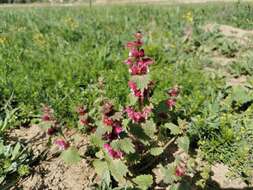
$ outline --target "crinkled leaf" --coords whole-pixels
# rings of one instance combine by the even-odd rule
[[[158,156],[158,155],[162,154],[164,149],[161,147],[154,147],[156,148],[151,148],[150,150],[150,154],[154,156]]]
[[[134,96],[133,94],[129,94],[128,98],[129,96],[129,104],[131,105],[135,105],[138,101],[138,97]]]
[[[151,139],[150,136],[148,136],[144,130],[144,127],[141,127],[137,125],[133,124],[132,124],[130,128],[130,132],[143,143],[146,145],[149,144],[149,140]]]
[[[126,138],[118,140],[112,142],[111,144],[113,148],[119,149],[123,151],[128,154],[129,153],[133,153],[135,152],[134,145],[131,140],[132,139]]]
[[[156,131],[156,126],[154,122],[152,121],[154,120],[149,120],[147,121],[143,124],[142,125],[144,132],[147,136],[152,137],[153,137]]]
[[[142,175],[138,176],[132,180],[138,185],[136,186],[142,189],[145,190],[152,186],[153,182],[153,178],[152,175]]]
[[[186,136],[182,137],[181,137],[177,139],[177,143],[179,148],[180,148],[186,152],[188,152],[189,148],[190,141],[188,137]]]
[[[102,160],[97,159],[93,161],[93,166],[96,172],[100,177],[103,182],[106,183],[107,186],[109,186],[111,182],[110,174],[107,162],[106,161],[102,161]]]
[[[248,92],[248,91],[245,87],[241,86],[235,86],[232,88],[232,92],[231,96],[233,100],[240,104],[247,102],[251,100],[252,100],[252,94]]]
[[[178,135],[182,133],[181,129],[176,125],[172,123],[167,123],[163,126],[166,128],[170,129],[170,133],[173,135]]]
[[[102,137],[100,137],[95,134],[94,134],[90,136],[90,142],[94,145],[98,147],[103,147],[104,143],[104,141],[100,138]]]
[[[93,165],[95,170],[98,175],[102,176],[104,172],[109,170],[108,165],[106,161],[102,161],[102,160],[97,159],[93,161]]]
[[[132,76],[131,81],[135,82],[137,86],[138,89],[143,90],[146,88],[147,88],[147,87],[150,82],[150,75],[148,74],[144,75],[138,75]]]
[[[77,150],[78,149],[73,148],[75,147],[71,147],[61,153],[61,157],[66,163],[70,164],[74,164],[80,161],[81,159],[81,158]]]
[[[162,167],[162,166],[160,167],[161,173],[162,173],[164,178],[163,179],[164,182],[168,184],[169,184],[173,183],[176,179],[175,172],[176,167],[175,167],[174,163],[170,163],[172,164],[168,164],[167,167]]]
[[[120,160],[111,160],[111,162],[109,164],[109,169],[111,173],[111,174],[118,182],[123,183],[125,181],[124,177],[125,177],[128,171],[128,169],[126,165]]]

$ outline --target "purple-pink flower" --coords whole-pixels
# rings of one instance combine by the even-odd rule
[[[87,112],[87,108],[84,106],[80,106],[78,107],[77,108],[77,112],[79,115],[80,116],[84,116]]]
[[[183,177],[181,176],[185,175],[185,168],[184,168],[181,166],[177,166],[176,168],[175,175],[179,177]]]
[[[171,109],[176,105],[176,100],[174,99],[170,99],[172,98],[168,99],[166,102],[166,104],[170,110]]]
[[[57,130],[54,128],[52,127],[47,129],[47,134],[50,136],[54,134],[54,132],[55,134]]]
[[[108,117],[104,117],[103,122],[106,126],[112,126],[113,124],[113,120],[112,119]]]
[[[53,117],[52,116],[50,113],[44,113],[41,117],[42,121],[51,121]]]
[[[153,63],[153,61],[151,58],[145,57],[145,54],[144,49],[141,49],[142,44],[143,46],[142,38],[142,34],[139,32],[138,31],[135,35],[136,41],[127,43],[127,48],[129,48],[129,56],[127,60],[126,59],[125,64],[129,65],[129,71],[131,75],[144,75],[148,73],[149,71],[149,65]]]
[[[55,141],[54,144],[56,144],[61,150],[65,150],[69,148],[70,144],[69,143],[62,139],[59,139]]]
[[[125,111],[130,119],[135,123],[139,123],[145,121],[147,119],[150,114],[152,110],[150,107],[146,107],[141,111],[143,112],[139,112],[133,111],[135,110],[131,107],[127,107],[125,110]]]
[[[111,124],[112,128],[112,130],[109,134],[108,132],[104,134],[104,138],[105,140],[109,140],[110,142],[116,139],[118,139],[120,134],[123,130],[121,123],[117,121],[114,121],[112,125]]]
[[[179,94],[179,88],[178,87],[174,87],[168,91],[168,95],[172,97],[177,97]]]
[[[104,147],[107,151],[109,155],[113,158],[118,159],[122,158],[123,154],[122,152],[118,150],[114,150],[110,145],[111,144],[104,144]]]

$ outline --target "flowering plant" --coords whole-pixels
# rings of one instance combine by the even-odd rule
[[[142,189],[146,189],[164,183],[175,185],[188,171],[188,160],[190,160],[188,154],[189,144],[189,140],[186,134],[187,123],[179,119],[175,123],[175,118],[171,117],[180,94],[180,89],[177,85],[167,91],[168,99],[156,105],[151,103],[151,99],[155,85],[155,82],[151,80],[150,73],[150,67],[154,62],[151,58],[147,57],[143,48],[143,35],[138,31],[135,35],[135,41],[127,43],[126,47],[129,51],[129,56],[124,62],[128,67],[130,75],[128,86],[130,89],[129,104],[117,112],[112,103],[108,100],[99,98],[102,114],[102,116],[97,116],[95,128],[94,132],[91,136],[91,142],[97,149],[96,156],[98,158],[94,160],[93,166],[103,182],[109,186],[113,181],[118,183],[114,186],[127,187],[137,187]],[[177,147],[177,152],[174,154],[169,150],[173,147]],[[168,157],[174,157],[174,162],[168,162]],[[158,173],[163,177],[159,180]]]

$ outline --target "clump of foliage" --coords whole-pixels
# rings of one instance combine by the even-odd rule
[[[92,144],[95,148],[96,152],[95,154],[97,158],[93,161],[93,165],[104,184],[109,187],[112,183],[114,187],[133,187],[141,189],[146,189],[155,185],[156,173],[161,173],[162,177],[161,181],[156,183],[163,183],[171,186],[171,188],[175,188],[180,185],[182,178],[190,173],[194,173],[197,168],[195,166],[196,162],[188,155],[190,141],[186,134],[187,130],[187,122],[182,121],[173,114],[177,99],[180,98],[180,88],[176,86],[167,91],[168,98],[156,104],[151,103],[152,94],[156,83],[150,79],[149,67],[153,64],[153,60],[145,55],[145,51],[142,48],[143,43],[142,38],[142,34],[139,32],[135,34],[135,41],[127,43],[127,48],[129,48],[129,56],[125,63],[129,68],[130,78],[128,84],[131,92],[129,95],[129,105],[125,106],[120,106],[119,110],[107,99],[102,95],[96,102],[95,107],[89,113],[85,113],[81,110],[79,113],[86,115],[93,116],[94,125],[92,127],[90,138]],[[176,146],[177,151],[174,155],[169,149]],[[168,156],[172,156],[174,160],[167,162]],[[86,120],[85,124],[89,127],[91,126]],[[96,112],[100,110],[100,114]]]
[[[17,123],[16,116],[17,109],[14,109],[9,106],[10,101],[6,101],[8,102],[3,102],[3,104],[0,110],[0,188],[2,189],[9,188],[9,184],[16,181],[20,176],[25,176],[29,174],[30,173],[29,169],[30,155],[31,155],[27,148],[22,143],[18,142],[12,142],[10,143],[6,138],[5,132],[12,127]]]

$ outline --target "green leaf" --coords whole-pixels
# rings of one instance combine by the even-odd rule
[[[152,175],[142,175],[138,176],[132,180],[137,184],[138,187],[144,190],[145,190],[152,186],[153,182],[153,178]]]
[[[232,92],[231,96],[233,100],[240,104],[242,104],[251,100],[252,100],[252,96],[245,87],[241,86],[233,86],[232,91]]]
[[[102,137],[97,136],[99,135],[94,134],[90,136],[90,140],[91,144],[92,144],[98,147],[103,147],[104,143],[104,141],[100,138]]]
[[[138,101],[138,97],[137,97],[132,94],[130,94],[128,95],[129,99],[129,104],[131,105],[135,105]]]
[[[156,126],[154,122],[152,121],[154,120],[150,120],[146,121],[143,125],[142,123],[142,127],[144,131],[144,132],[147,136],[152,137],[154,136],[157,130],[156,131]]]
[[[190,141],[188,137],[186,136],[182,137],[181,137],[177,139],[177,141],[178,147],[182,149],[186,152],[188,152],[189,148]]]
[[[175,172],[176,168],[174,163],[170,163],[172,164],[169,164],[165,167],[160,166],[162,167],[160,167],[161,173],[162,173],[164,178],[163,179],[164,182],[168,184],[170,184],[174,182],[177,178],[176,179]]]
[[[79,154],[77,150],[78,149],[76,149],[72,147],[69,148],[61,153],[61,158],[68,164],[74,164],[80,161],[81,159]]]
[[[176,125],[172,123],[166,123],[164,127],[170,129],[170,131],[172,135],[178,135],[182,133],[181,129]]]
[[[128,171],[128,169],[126,165],[120,160],[111,160],[110,164],[109,162],[109,167],[111,174],[115,179],[116,180],[121,183],[125,181],[124,177],[125,177]]]
[[[108,165],[106,161],[102,161],[102,160],[97,159],[93,161],[93,166],[97,174],[101,177],[101,182],[102,180],[105,184],[106,183],[107,186],[109,186],[111,182],[110,174]]]
[[[164,149],[161,147],[154,147],[156,148],[151,148],[150,150],[150,154],[154,156],[158,156],[158,155],[162,154]]]
[[[13,160],[17,158],[20,153],[21,146],[20,143],[17,143],[14,148],[12,152],[12,155],[11,160]]]
[[[150,136],[149,137],[146,133],[148,132],[146,131],[145,133],[144,128],[145,127],[141,127],[135,124],[131,124],[130,129],[131,134],[132,134],[137,138],[144,144],[146,145],[149,144],[149,140],[151,139]]]
[[[130,153],[134,153],[135,152],[134,145],[131,140],[132,139],[126,138],[118,140],[112,142],[111,144],[113,148],[119,149],[123,151],[128,154]]]
[[[150,82],[150,75],[148,74],[144,75],[138,75],[132,76],[131,81],[135,82],[137,86],[138,89],[143,90],[146,88],[147,88],[147,87]]]
[[[101,176],[105,173],[104,172],[109,170],[108,165],[106,161],[102,161],[98,159],[97,159],[93,161],[93,165],[96,172],[99,176]]]

